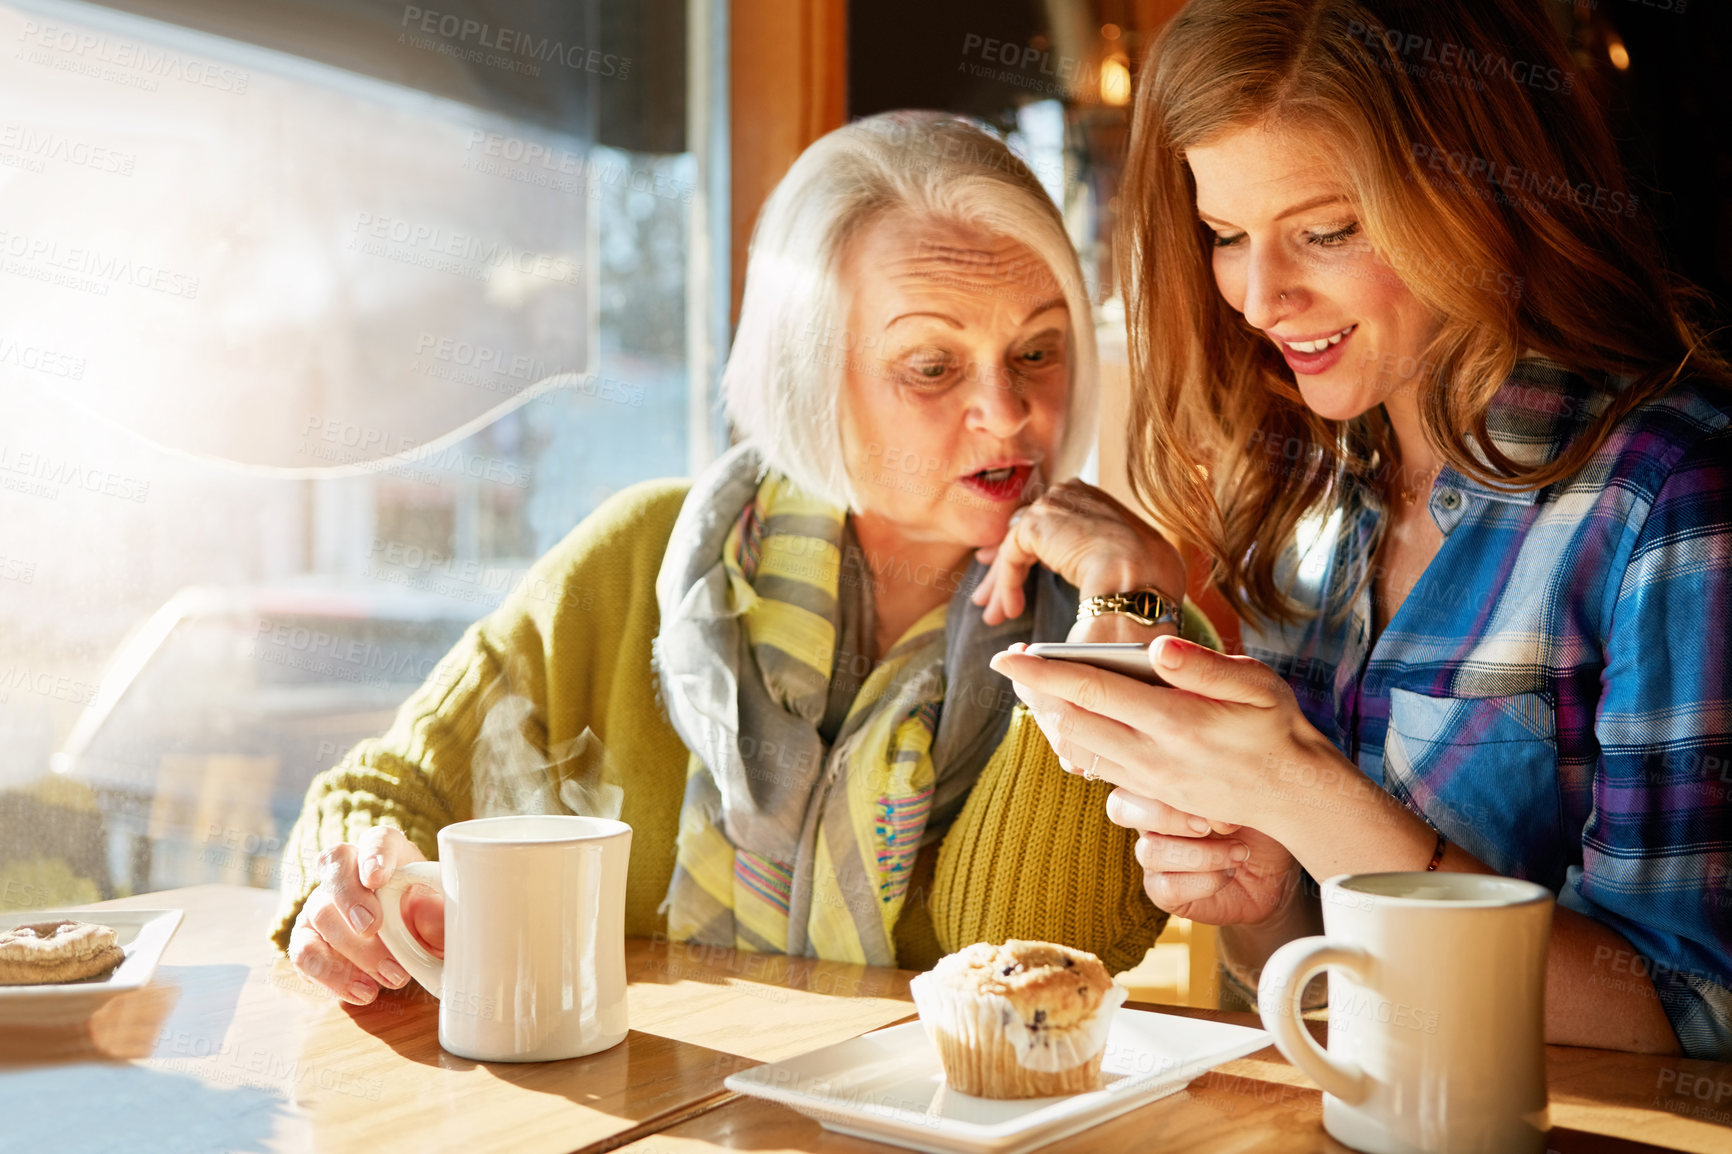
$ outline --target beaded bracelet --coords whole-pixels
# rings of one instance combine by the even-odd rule
[[[1429,863],[1425,868],[1428,872],[1437,870],[1444,856],[1447,844],[1446,838],[1441,830],[1436,830],[1436,843],[1434,852]]]

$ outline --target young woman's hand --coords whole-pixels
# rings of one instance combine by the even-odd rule
[[[1133,852],[1144,873],[1144,890],[1156,906],[1177,916],[1213,925],[1260,923],[1282,910],[1301,874],[1294,857],[1277,841],[1250,827],[1225,826],[1224,832],[1212,832],[1209,821],[1120,787],[1109,796],[1106,809],[1109,821],[1140,833]]]
[[[1040,563],[1079,589],[1085,597],[1153,587],[1172,597],[1182,597],[1186,587],[1185,563],[1177,550],[1134,513],[1104,491],[1074,479],[1055,486],[1013,515],[1006,537],[997,545],[976,551],[977,558],[991,567],[973,596],[975,604],[983,606],[987,625],[1018,617],[1024,610],[1023,587],[1031,566]],[[1106,636],[1089,636],[1090,640],[1109,640]],[[1112,624],[1111,617],[1095,619]]]
[[[386,884],[400,865],[426,860],[424,854],[395,827],[377,826],[368,830],[356,844],[343,843],[326,850],[318,860],[321,881],[305,902],[291,932],[288,953],[291,962],[304,975],[355,1005],[368,1004],[377,996],[379,987],[400,988],[409,981],[409,974],[398,964],[377,934],[383,911],[375,892]],[[413,886],[403,896],[403,913],[406,925],[436,952],[442,950],[444,927],[444,899],[429,887]]]
[[[1155,640],[1149,649],[1152,667],[1171,687],[1159,687],[1077,663],[1031,657],[1016,647],[994,656],[991,667],[1010,678],[1058,755],[1075,768],[1188,815],[1199,815],[1215,825],[1249,826],[1275,839],[1311,865],[1300,845],[1369,821],[1388,822],[1388,807],[1403,808],[1359,771],[1305,719],[1287,683],[1270,668],[1251,658],[1225,655],[1170,635]]]

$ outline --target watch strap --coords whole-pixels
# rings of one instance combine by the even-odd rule
[[[1109,613],[1123,615],[1144,626],[1177,625],[1180,620],[1180,602],[1153,588],[1143,588],[1085,598],[1079,603],[1078,618],[1102,616]]]

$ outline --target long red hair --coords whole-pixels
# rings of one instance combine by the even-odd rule
[[[1160,34],[1142,71],[1120,203],[1133,397],[1130,464],[1132,488],[1169,535],[1197,546],[1211,563],[1210,579],[1239,614],[1283,621],[1295,613],[1275,581],[1275,562],[1304,519],[1338,501],[1340,479],[1388,489],[1396,444],[1380,411],[1339,423],[1308,410],[1274,345],[1221,299],[1213,282],[1210,232],[1198,221],[1186,150],[1258,123],[1298,127],[1331,144],[1366,238],[1408,289],[1443,320],[1416,381],[1426,435],[1444,460],[1467,476],[1512,489],[1538,489],[1576,472],[1630,409],[1666,389],[1684,369],[1725,383],[1729,374],[1686,315],[1694,296],[1665,275],[1652,231],[1628,187],[1610,134],[1559,37],[1529,0],[1192,0]],[[1634,377],[1597,421],[1554,461],[1535,467],[1508,459],[1489,441],[1485,412],[1520,357],[1531,352],[1587,377]]]

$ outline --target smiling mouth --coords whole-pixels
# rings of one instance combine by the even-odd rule
[[[1311,355],[1321,352],[1330,347],[1339,343],[1356,329],[1357,323],[1348,326],[1329,336],[1307,341],[1279,341],[1286,349],[1304,355]]]

